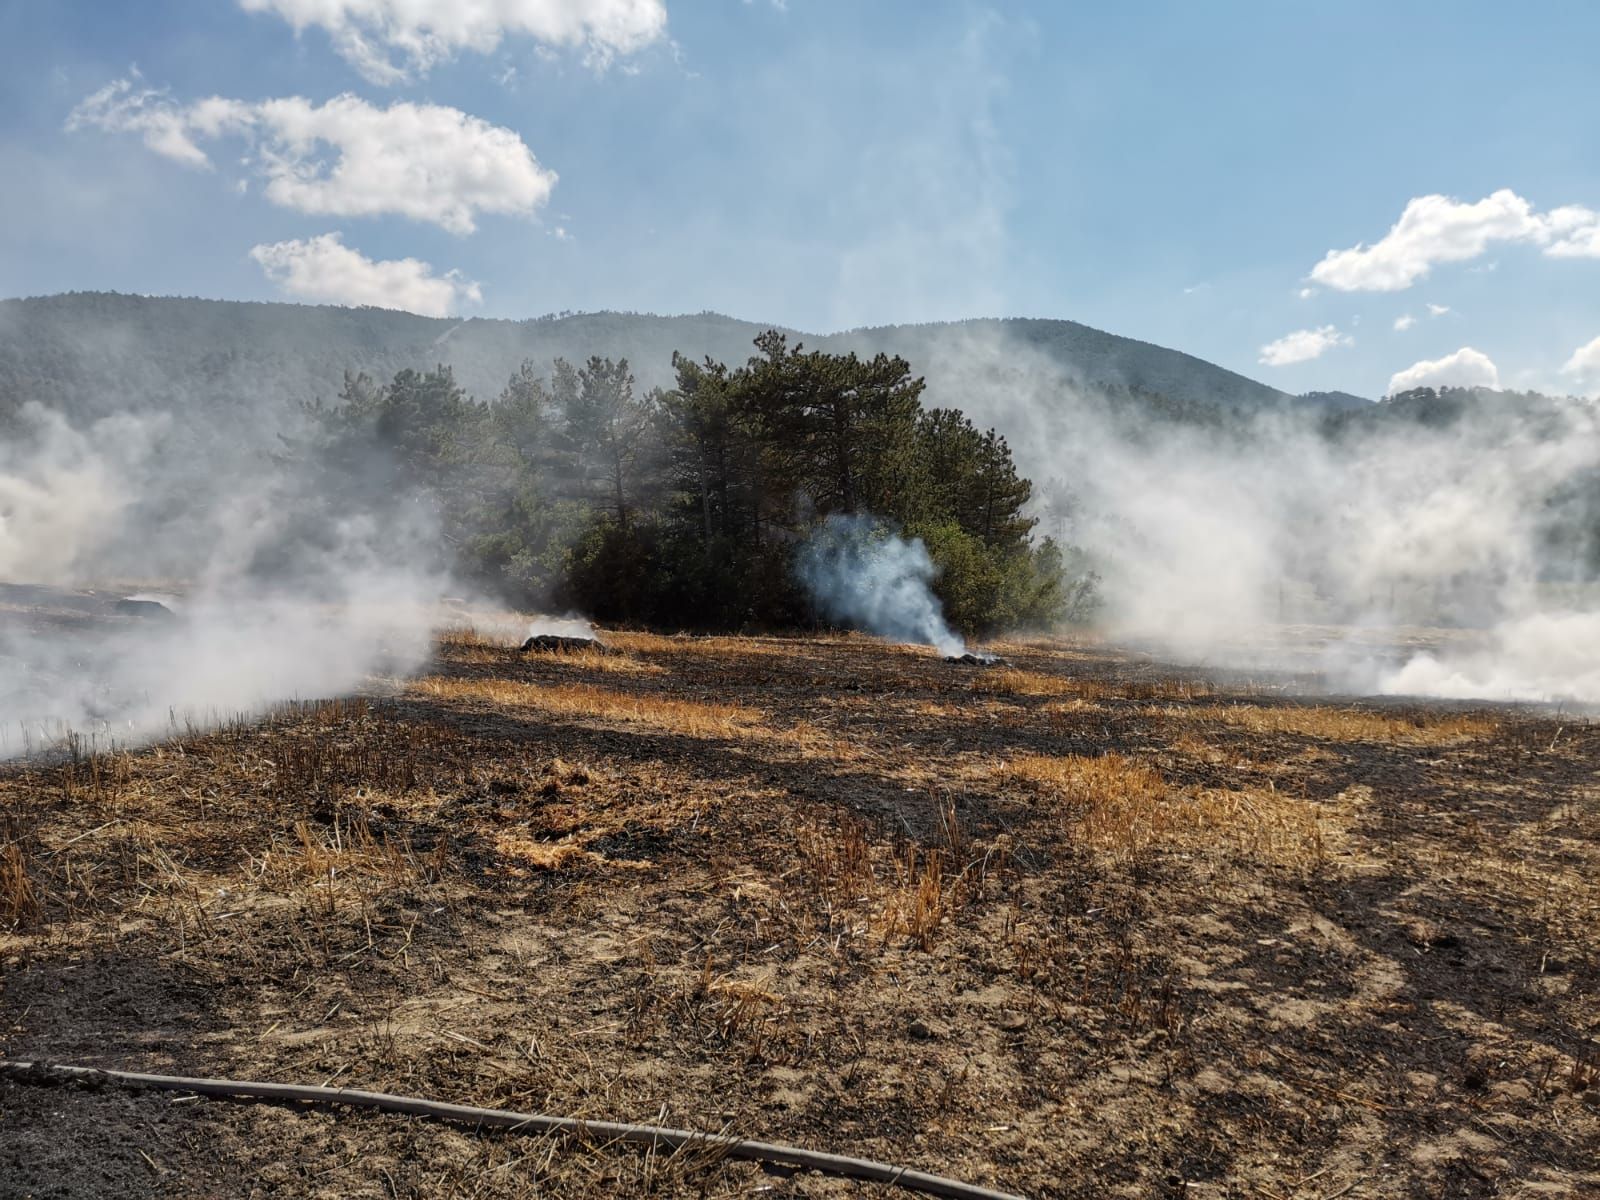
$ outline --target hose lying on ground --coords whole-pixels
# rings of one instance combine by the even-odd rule
[[[304,1085],[168,1076],[40,1062],[0,1060],[0,1076],[24,1083],[102,1083],[223,1098],[328,1103],[529,1133],[647,1145],[660,1148],[704,1148],[726,1157],[815,1171],[836,1176],[879,1182],[933,1195],[968,1200],[1023,1200],[1018,1196],[879,1162],[687,1130],[587,1120],[449,1104],[387,1093]]]

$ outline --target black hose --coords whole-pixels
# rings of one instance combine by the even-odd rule
[[[210,1097],[330,1103],[528,1133],[623,1142],[671,1149],[705,1147],[731,1158],[813,1170],[830,1175],[884,1183],[927,1194],[970,1200],[1019,1200],[1023,1198],[950,1179],[879,1162],[689,1130],[578,1119],[457,1105],[386,1093],[305,1085],[169,1076],[39,1062],[0,1060],[0,1075],[23,1083],[104,1082],[135,1088],[184,1092]]]

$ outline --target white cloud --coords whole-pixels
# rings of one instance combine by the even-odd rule
[[[1429,302],[1426,306],[1430,316],[1435,318],[1447,314],[1452,311],[1450,307]]]
[[[1600,379],[1600,337],[1597,337],[1576,350],[1562,368],[1564,374],[1591,379]]]
[[[1581,257],[1600,257],[1600,214],[1583,206],[1565,206],[1552,210],[1545,219],[1549,230],[1549,242],[1544,251],[1547,256],[1564,258]]]
[[[543,48],[582,48],[586,63],[601,69],[618,57],[635,53],[665,36],[667,15],[663,0],[239,0],[245,10],[277,14],[299,31],[315,26],[327,31],[336,51],[375,84],[402,83],[462,51],[492,53],[506,36],[526,36]]]
[[[1422,360],[1395,374],[1390,380],[1388,394],[1392,395],[1420,387],[1477,387],[1498,388],[1499,374],[1496,366],[1488,356],[1471,347],[1464,347],[1455,352],[1435,360]]]
[[[1600,258],[1600,220],[1596,223],[1575,231],[1562,239],[1551,244],[1545,251],[1546,256],[1562,258]]]
[[[66,123],[68,132],[92,127],[114,132],[140,133],[146,146],[157,153],[191,167],[210,168],[210,161],[194,140],[194,134],[209,131],[213,137],[220,131],[224,118],[223,105],[235,103],[212,99],[187,110],[171,100],[168,90],[142,86],[142,77],[136,68],[127,78],[114,81],[87,97],[73,109]]]
[[[140,133],[149,148],[188,166],[206,168],[211,164],[198,142],[231,135],[245,137],[254,149],[245,164],[266,179],[265,194],[273,203],[302,212],[341,216],[401,215],[463,234],[475,230],[478,213],[530,215],[546,202],[558,178],[541,165],[515,132],[445,106],[397,102],[381,109],[349,94],[318,105],[298,96],[251,103],[214,97],[185,106],[174,103],[165,91],[138,87],[134,80],[119,80],[88,97],[71,114],[66,127]]]
[[[1297,292],[1298,298],[1305,300],[1314,297],[1317,293],[1317,289],[1310,287],[1302,287]]]
[[[411,258],[375,262],[343,244],[339,233],[330,233],[309,239],[257,245],[250,252],[250,257],[260,264],[268,278],[289,294],[310,300],[346,305],[367,305],[408,311],[428,316],[446,316],[456,311],[462,302],[482,303],[480,286],[453,270],[441,276],[435,275],[430,264]]]
[[[1394,320],[1393,329],[1398,332],[1403,332],[1411,328],[1416,322],[1416,318],[1407,312]]]
[[[1333,325],[1327,325],[1319,328],[1298,330],[1261,347],[1259,362],[1265,365],[1282,366],[1308,361],[1319,357],[1330,348],[1352,342],[1349,337],[1340,333]]]
[[[1310,271],[1314,281],[1342,291],[1399,291],[1426,277],[1435,265],[1477,258],[1495,242],[1527,242],[1540,245],[1548,257],[1600,257],[1600,213],[1581,206],[1565,206],[1540,214],[1527,200],[1503,188],[1482,200],[1468,204],[1437,193],[1409,200],[1399,220],[1378,243],[1331,251]]]

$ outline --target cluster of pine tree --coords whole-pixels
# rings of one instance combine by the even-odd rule
[[[1070,591],[1061,550],[1047,538],[1036,544],[1025,512],[1032,485],[1018,475],[1004,437],[977,429],[956,410],[923,408],[923,382],[902,358],[811,353],[771,331],[756,339],[757,354],[740,367],[674,356],[676,387],[637,396],[627,361],[592,358],[581,368],[557,359],[547,381],[525,362],[493,403],[467,397],[446,366],[424,373],[404,369],[385,387],[362,375],[348,376],[336,407],[312,406],[317,454],[334,501],[385,496],[431,507],[458,572],[514,602],[570,606],[604,621],[709,629],[776,628],[813,624],[814,614],[792,571],[793,553],[816,523],[835,513],[869,514],[923,540],[941,571],[937,586],[950,623],[968,635],[1058,620]]]

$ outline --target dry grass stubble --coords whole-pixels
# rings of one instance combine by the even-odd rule
[[[1117,753],[1096,756],[1022,755],[1001,769],[1001,779],[1026,786],[1063,807],[1083,842],[1116,858],[1128,859],[1153,847],[1189,849],[1221,844],[1279,864],[1304,866],[1321,862],[1325,852],[1324,816],[1315,804],[1266,787],[1241,791],[1216,788],[1173,789],[1154,767]]]

